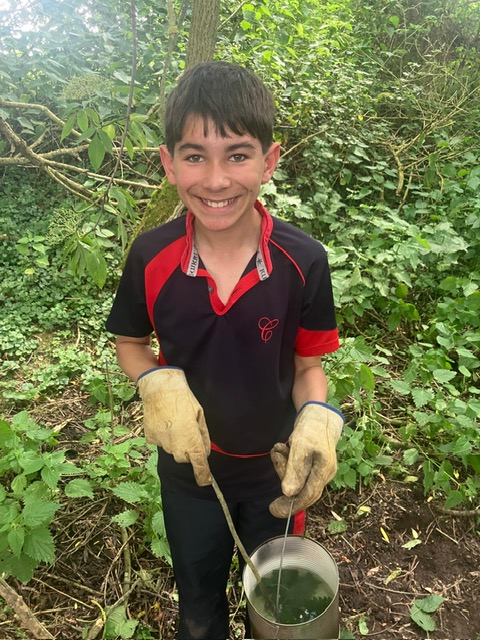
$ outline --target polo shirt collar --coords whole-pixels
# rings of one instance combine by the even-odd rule
[[[260,213],[262,221],[261,234],[256,256],[256,267],[260,280],[264,280],[268,278],[272,271],[272,264],[269,247],[269,242],[273,227],[273,221],[271,216],[261,202],[257,200],[255,204],[255,209]],[[194,243],[194,223],[195,215],[189,210],[186,215],[186,246],[181,259],[181,270],[188,276],[195,277],[198,272],[200,261],[199,255]]]

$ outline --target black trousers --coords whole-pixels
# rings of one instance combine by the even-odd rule
[[[229,636],[229,608],[226,589],[234,548],[234,543],[219,500],[201,499],[162,488],[162,497],[166,531],[170,546],[179,598],[179,611],[178,640],[226,640]],[[262,543],[272,537],[285,534],[286,520],[274,518],[267,509],[272,498],[245,502],[229,502],[228,506],[237,532],[249,555]],[[304,512],[291,520],[290,532],[303,533]],[[244,562],[239,553],[240,567],[243,571]],[[246,631],[249,635],[249,625],[247,619]]]

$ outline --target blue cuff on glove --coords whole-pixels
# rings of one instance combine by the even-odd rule
[[[345,422],[345,418],[342,412],[338,409],[327,403],[319,401],[306,401],[302,406],[298,412],[297,415],[299,415],[304,408],[308,405],[312,404],[316,404],[324,407],[336,413],[343,421],[344,424]]]
[[[139,380],[143,377],[157,370],[166,369],[177,369],[181,370],[180,367],[166,366],[157,366],[159,367],[154,367],[145,371],[136,379],[137,384]]]

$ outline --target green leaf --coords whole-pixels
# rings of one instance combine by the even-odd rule
[[[456,375],[456,372],[450,370],[444,369],[437,369],[433,371],[433,375],[436,380],[440,383],[444,383],[448,382],[453,379]]]
[[[348,528],[348,526],[344,519],[340,520],[333,520],[328,523],[327,528],[328,533],[332,534],[333,535],[345,532]]]
[[[71,115],[65,123],[61,133],[60,140],[61,141],[69,135],[73,129],[74,126],[76,121],[76,117],[75,115]]]
[[[13,554],[19,559],[24,543],[25,539],[25,528],[17,526],[10,530],[7,536],[8,543]]]
[[[446,509],[451,509],[461,504],[464,500],[464,495],[460,491],[454,490],[449,493],[447,499],[445,502],[444,507]]]
[[[413,465],[417,462],[419,457],[419,453],[417,449],[415,448],[412,448],[405,450],[403,454],[403,461],[405,465],[409,466]]]
[[[467,181],[467,185],[473,190],[475,191],[477,190],[479,185],[480,185],[480,178],[477,176],[473,176]]]
[[[104,125],[103,130],[107,135],[111,141],[113,141],[115,137],[116,132],[115,125],[111,123],[105,126]]]
[[[89,124],[87,115],[84,111],[80,111],[77,115],[76,119],[79,127],[82,132],[85,133],[88,129]]]
[[[417,408],[420,408],[426,405],[430,401],[434,399],[434,394],[431,389],[423,388],[417,388],[412,390],[412,397]]]
[[[421,540],[417,539],[413,539],[402,545],[401,546],[406,549],[411,549],[420,544],[421,544]]]
[[[131,77],[126,73],[120,69],[117,69],[113,72],[113,76],[122,82],[128,85],[129,85],[131,81]]]
[[[103,287],[106,281],[108,268],[105,259],[99,249],[88,252],[86,259],[86,267],[89,274],[93,281],[99,288]]]
[[[152,529],[160,536],[166,536],[165,524],[164,520],[164,516],[162,511],[157,511],[154,515],[152,519]]]
[[[59,468],[52,468],[48,466],[44,466],[41,472],[41,477],[50,489],[56,489],[61,475],[61,472]]]
[[[94,495],[91,482],[85,479],[80,478],[76,478],[69,482],[65,487],[65,495],[70,498],[88,497],[93,499]]]
[[[105,638],[121,638],[127,640],[133,637],[136,628],[138,624],[138,621],[132,620],[128,620],[124,607],[120,606],[109,613],[105,627]]]
[[[170,548],[168,542],[166,538],[155,538],[151,543],[151,551],[157,558],[161,558],[167,560],[171,565],[171,555]]]
[[[438,609],[445,600],[442,596],[436,595],[431,595],[422,599],[418,599],[414,601],[413,606],[417,605],[416,606],[423,611],[428,613],[432,613],[438,610]]]
[[[8,575],[12,575],[23,583],[26,584],[33,578],[34,572],[38,564],[34,559],[22,553],[20,557],[18,558],[13,555],[3,562],[0,556],[0,573],[4,572]]]
[[[92,139],[89,145],[88,150],[88,155],[91,163],[94,169],[98,170],[102,164],[105,156],[106,151],[104,145],[101,140],[97,133],[95,134]]]
[[[112,517],[112,521],[117,523],[120,527],[127,527],[133,525],[138,519],[138,513],[133,510],[127,510],[123,512]]]
[[[405,381],[401,380],[394,380],[389,383],[392,388],[398,393],[401,395],[407,395],[410,393],[411,389],[411,385]]]
[[[111,153],[112,151],[113,146],[112,145],[112,141],[108,135],[104,130],[101,129],[97,131],[97,134],[100,140],[101,141],[106,153]]]
[[[129,503],[136,503],[142,501],[148,495],[146,491],[139,485],[134,482],[130,481],[126,481],[120,483],[112,490],[115,495],[120,498]]]
[[[28,451],[19,457],[19,463],[23,469],[25,474],[30,474],[34,473],[38,471],[43,467],[45,463],[42,455],[35,451]]]
[[[22,513],[22,519],[25,525],[31,528],[37,527],[41,525],[48,524],[52,521],[54,516],[60,505],[56,502],[39,502],[35,500],[26,500]]]
[[[434,619],[429,615],[420,609],[416,607],[416,601],[412,607],[411,606],[410,613],[411,619],[421,628],[425,631],[430,632],[436,630],[436,624]]]
[[[360,382],[363,388],[369,391],[374,391],[375,387],[375,378],[370,368],[364,364],[360,364]]]
[[[368,622],[368,618],[366,616],[362,616],[359,621],[358,627],[359,631],[360,634],[365,636],[369,634]]]
[[[24,552],[30,557],[41,562],[53,563],[55,559],[55,548],[52,536],[47,527],[38,527],[29,532],[29,534],[25,537]]]

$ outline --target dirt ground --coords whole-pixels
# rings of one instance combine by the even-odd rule
[[[330,490],[310,511],[307,523],[307,534],[323,544],[337,560],[340,577],[341,637],[387,640],[480,640],[480,519],[471,514],[445,513],[432,501],[426,501],[419,487],[379,476],[374,486],[359,492]],[[23,601],[7,607],[0,598],[0,640],[51,638],[59,640],[90,640],[114,637],[105,633],[103,621],[108,607],[122,599],[122,589],[128,590],[128,615],[138,622],[135,638],[143,640],[174,640],[177,607],[175,587],[170,567],[158,561],[139,541],[122,537],[121,530],[111,522],[111,517],[123,508],[109,493],[95,499],[71,501],[59,512],[54,529],[57,558],[55,566],[42,566],[27,586],[9,578],[8,584]],[[228,590],[231,607],[231,640],[244,640],[243,622],[245,603],[237,573],[233,568]],[[428,634],[412,621],[409,610],[414,601],[432,595],[440,595],[446,600],[432,615],[437,629]],[[328,524],[342,518],[348,527],[343,533],[327,533]],[[24,624],[29,612],[50,635],[42,634],[36,626],[25,632]],[[65,438],[73,441],[76,434],[66,431]],[[126,571],[126,563],[131,565],[131,573]]]

